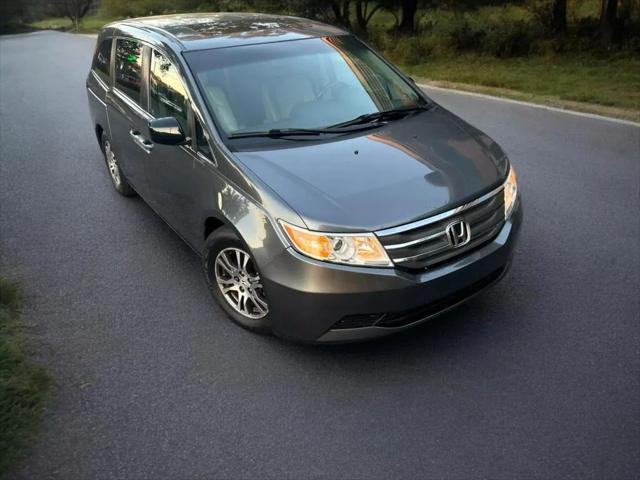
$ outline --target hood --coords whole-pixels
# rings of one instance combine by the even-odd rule
[[[418,220],[459,206],[498,186],[507,176],[508,162],[499,146],[488,137],[439,106],[430,110],[396,121],[377,129],[363,132],[360,136],[323,142],[296,142],[294,147],[270,150],[235,152],[239,160],[259,177],[298,213],[311,230],[344,232],[374,231]]]

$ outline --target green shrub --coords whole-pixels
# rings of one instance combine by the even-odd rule
[[[549,35],[552,31],[552,0],[532,0],[529,4],[529,10],[542,31]]]
[[[488,26],[481,43],[481,53],[503,58],[508,57],[522,56],[530,53],[534,41],[540,37],[539,30],[532,22],[519,21],[512,22],[498,22]]]
[[[395,39],[394,47],[386,52],[389,57],[395,62],[407,65],[412,65],[424,62],[432,53],[432,49],[424,36],[417,36],[415,37],[399,37]]]
[[[478,24],[478,22],[471,23],[467,15],[456,15],[450,23],[446,32],[448,39],[448,44],[452,46],[455,50],[460,52],[476,50],[484,43],[487,33],[483,26]]]
[[[416,39],[407,39],[393,44],[390,55],[396,58],[401,58],[408,64],[414,63],[418,58],[430,55],[437,56],[475,52],[496,57],[511,57],[527,55],[534,49],[535,44],[543,35],[543,28],[535,16],[526,8],[511,5],[502,7],[489,6],[467,11],[427,10],[421,17]]]

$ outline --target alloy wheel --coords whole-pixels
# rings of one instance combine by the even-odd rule
[[[105,154],[110,175],[116,187],[119,187],[121,183],[121,179],[119,170],[117,162],[115,155],[112,150],[109,141],[106,141],[104,146],[105,150]]]
[[[260,276],[249,254],[239,248],[229,247],[219,252],[215,261],[215,275],[217,284],[224,298],[233,309],[245,316],[252,319],[259,319],[265,317],[269,311]]]

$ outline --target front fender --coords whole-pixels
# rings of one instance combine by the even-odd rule
[[[277,224],[277,220],[271,216],[261,207],[241,191],[235,188],[231,184],[227,184],[217,193],[217,210],[210,211],[208,216],[217,219],[235,231],[239,238],[244,242],[251,252],[260,269],[264,268],[271,260],[287,248],[288,241]]]

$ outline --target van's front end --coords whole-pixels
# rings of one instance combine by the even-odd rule
[[[345,35],[188,52],[184,54],[223,140],[240,168],[281,200],[283,206],[296,212],[298,217],[286,219],[274,215],[271,224],[287,247],[259,264],[272,330],[283,337],[310,342],[343,342],[377,337],[414,326],[455,306],[502,278],[509,266],[522,216],[515,171],[501,148],[488,137],[430,100],[410,81],[355,38]]]
[[[514,174],[499,187],[462,206],[422,220],[368,234],[348,235],[310,231],[289,235],[290,247],[267,264],[262,271],[269,299],[274,331],[282,336],[298,340],[331,343],[370,339],[406,329],[428,320],[463,302],[501,279],[509,268],[522,218],[521,202],[515,193]],[[292,229],[285,225],[285,231]]]
[[[201,255],[210,291],[231,319],[250,331],[275,334],[295,341],[329,343],[369,339],[407,329],[454,307],[502,278],[511,262],[522,213],[515,170],[501,148],[486,135],[429,99],[412,81],[349,33],[307,19],[231,13],[175,15],[126,20],[105,27],[99,35],[87,84],[91,116],[115,189],[125,196],[140,195]]]

